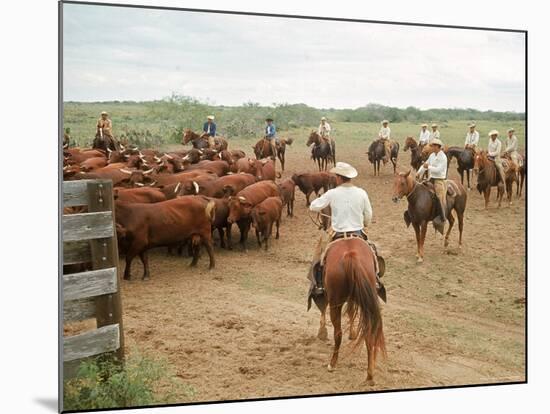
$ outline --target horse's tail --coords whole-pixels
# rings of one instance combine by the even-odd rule
[[[293,138],[290,137],[290,138],[285,139],[285,143],[288,145],[292,145],[293,141]]]
[[[382,319],[377,293],[375,287],[370,284],[365,274],[365,270],[360,266],[358,257],[356,252],[352,251],[345,253],[342,259],[345,272],[351,279],[351,292],[348,301],[348,310],[354,317],[358,315],[357,345],[364,340],[374,352],[376,358],[377,351],[381,351],[384,356],[386,356],[385,342]]]

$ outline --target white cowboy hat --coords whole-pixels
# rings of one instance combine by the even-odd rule
[[[341,162],[337,162],[335,167],[334,167],[329,171],[332,173],[346,177],[351,179],[357,177],[358,173],[356,169],[354,167],[347,163]]]
[[[469,128],[476,127],[476,124],[473,122],[472,122],[467,126],[471,127]]]
[[[208,118],[206,119],[210,120],[214,120],[216,118],[212,115],[210,115],[206,117]]]
[[[443,144],[441,140],[436,138],[434,138],[430,143],[430,145],[439,145],[441,148],[443,145]]]
[[[327,118],[323,116],[321,119],[321,121],[326,121],[327,119]]]
[[[515,132],[515,129],[513,128],[509,128],[507,131],[508,133],[513,132]]]
[[[439,126],[435,123],[432,123],[431,127],[434,128],[434,127],[438,127]]]
[[[424,123],[420,126],[422,127],[426,127],[429,126],[425,123]]]
[[[380,123],[382,124],[386,124],[390,122],[388,120],[384,120]]]
[[[105,111],[103,111],[102,110],[101,115],[107,115],[109,114]]]
[[[498,137],[499,133],[498,131],[493,129],[494,130],[491,130],[488,134],[489,138],[490,137],[493,135],[497,135]]]

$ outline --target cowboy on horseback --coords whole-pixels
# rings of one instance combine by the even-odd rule
[[[488,133],[490,139],[488,145],[488,150],[487,155],[490,160],[494,161],[496,167],[498,171],[503,184],[507,183],[506,182],[504,168],[502,164],[501,153],[501,146],[502,146],[501,142],[498,138],[499,134],[497,130],[493,130]]]
[[[469,124],[469,131],[466,135],[465,142],[465,149],[471,149],[475,152],[479,142],[479,132],[475,130],[477,124],[473,123],[473,122]]]
[[[97,122],[96,127],[96,134],[93,146],[93,148],[100,148],[113,150],[119,150],[119,144],[114,138],[112,134],[112,123],[111,119],[109,119],[107,111],[102,111],[100,117]]]
[[[336,174],[336,188],[329,190],[313,201],[309,207],[311,211],[318,212],[329,206],[331,207],[331,229],[329,233],[329,240],[325,243],[320,239],[315,251],[308,277],[315,284],[312,293],[316,295],[324,295],[324,289],[322,281],[323,275],[323,265],[321,261],[322,253],[327,244],[338,239],[356,237],[367,240],[365,229],[371,223],[372,215],[372,209],[368,195],[366,191],[352,184],[351,180],[358,175],[357,170],[349,164],[340,161],[329,172]],[[378,280],[379,289],[383,289],[383,284]],[[369,243],[370,248],[374,247]]]
[[[391,154],[391,143],[390,141],[391,131],[388,125],[390,121],[386,120],[382,120],[382,127],[380,128],[378,136],[379,140],[383,142],[385,151],[385,155],[383,159],[384,165],[390,160]]]
[[[212,114],[207,117],[207,123],[206,121],[203,125],[203,137],[207,137],[209,145],[209,148],[215,148],[215,141],[214,137],[216,136],[216,124],[213,122],[215,118]]]
[[[272,153],[271,159],[275,160],[277,152],[276,151],[276,144],[278,143],[278,139],[276,136],[276,128],[274,124],[273,123],[273,119],[271,118],[266,118],[266,123],[264,139],[268,140],[270,144]]]
[[[432,129],[432,130],[429,135],[429,139],[428,143],[430,143],[435,139],[440,139],[440,131],[438,130],[438,126],[436,123],[432,123],[431,127]]]
[[[517,138],[514,134],[515,131],[513,127],[507,130],[508,134],[506,141],[506,148],[503,155],[509,158],[517,165],[520,166],[522,165],[520,157],[518,151],[517,152],[518,146],[518,142]]]
[[[430,136],[430,132],[427,129],[428,124],[424,123],[421,126],[421,130],[419,134],[419,145],[421,148],[429,143]]]
[[[447,189],[446,185],[447,163],[447,158],[445,154],[441,149],[443,144],[440,139],[434,138],[430,144],[434,151],[430,155],[427,160],[419,169],[416,176],[419,178],[423,177],[425,171],[428,171],[428,180],[433,184],[435,193],[440,204],[440,215],[433,220],[434,227],[442,234],[444,229],[446,205]]]
[[[331,127],[329,123],[327,122],[327,118],[323,116],[321,119],[320,124],[318,128],[318,133],[321,138],[326,142],[329,144],[331,155],[333,152],[333,140],[330,135],[331,133]],[[315,145],[316,144],[312,144],[311,146],[312,152]]]

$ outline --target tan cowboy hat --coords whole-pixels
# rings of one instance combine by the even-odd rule
[[[439,145],[441,148],[443,145],[443,144],[441,140],[436,138],[434,138],[430,143],[430,145]]]
[[[206,117],[208,118],[206,119],[210,120],[214,120],[216,118],[212,115],[210,115]]]
[[[494,130],[491,130],[488,134],[489,138],[490,137],[493,135],[497,135],[498,137],[499,133],[498,131],[493,129]]]
[[[422,127],[426,127],[429,126],[425,123],[424,123],[420,126]]]
[[[321,119],[321,121],[326,121],[327,119],[327,118],[323,116]]]
[[[102,110],[101,115],[107,115],[109,114],[105,111],[103,111]]]
[[[513,132],[515,132],[515,129],[513,128],[509,128],[507,131],[508,133]]]
[[[354,167],[347,163],[341,162],[337,162],[335,167],[334,167],[329,171],[332,173],[352,179],[353,178],[357,177],[358,173],[356,169]]]
[[[472,121],[469,125],[468,124],[469,128],[476,127],[476,124],[473,122]]]
[[[384,120],[380,123],[383,125],[383,124],[387,124],[390,122],[388,120]]]
[[[432,123],[431,127],[434,128],[434,127],[438,127],[439,126],[435,123]]]
[[[266,122],[270,122],[269,121],[273,122],[273,119],[269,117],[265,119]]]

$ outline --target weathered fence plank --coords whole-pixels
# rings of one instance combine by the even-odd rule
[[[90,246],[89,241],[77,241],[73,242],[68,242],[63,244],[63,264],[66,265],[82,263],[86,263],[91,261]]]
[[[80,241],[101,238],[113,237],[113,216],[111,211],[107,211],[103,212],[88,213],[65,215],[63,217],[63,238],[64,242],[71,241]]]
[[[88,184],[91,183],[112,184],[112,180],[103,180],[97,179],[95,180],[86,180],[64,181],[63,184],[63,203],[64,207],[70,207],[84,205],[89,205],[88,192]]]
[[[117,350],[120,345],[120,341],[119,324],[109,325],[73,336],[63,338],[63,360],[67,362]]]
[[[96,311],[95,306],[95,300],[92,298],[83,299],[71,301],[65,301],[63,308],[63,318],[64,322],[79,321],[91,318],[95,318]]]
[[[117,291],[117,269],[114,267],[71,274],[63,275],[63,296],[65,301],[85,298],[113,293]]]

